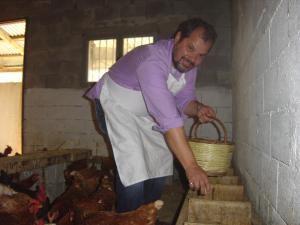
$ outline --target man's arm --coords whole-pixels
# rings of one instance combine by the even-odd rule
[[[177,128],[171,128],[165,133],[165,137],[168,144],[171,150],[175,155],[177,159],[178,159],[185,170],[191,189],[199,190],[200,189],[202,194],[206,194],[211,191],[211,187],[206,174],[203,170],[197,163],[187,141],[183,127],[179,127]]]
[[[189,103],[188,103],[183,112],[188,116],[191,117],[198,117],[201,123],[202,122],[209,122],[213,120],[216,116],[215,111],[209,106],[203,104],[195,100],[194,100]]]

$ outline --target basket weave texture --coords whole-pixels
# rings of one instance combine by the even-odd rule
[[[217,176],[225,174],[231,164],[232,154],[234,149],[234,145],[227,141],[227,132],[225,127],[223,123],[219,119],[215,118],[214,121],[210,122],[216,129],[219,136],[218,140],[212,140],[200,138],[197,137],[197,130],[201,124],[198,120],[191,126],[189,138],[189,143],[199,167],[200,166],[206,171],[209,176]],[[220,127],[222,130],[225,138],[221,141],[221,136]]]

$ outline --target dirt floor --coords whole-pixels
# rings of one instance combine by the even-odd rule
[[[157,225],[174,225],[176,224],[176,220],[181,206],[181,204],[184,199],[186,191],[182,184],[179,180],[173,180],[173,181],[166,185],[162,196],[162,200],[164,201],[164,205],[160,211],[159,212],[158,217],[159,223],[158,221]]]

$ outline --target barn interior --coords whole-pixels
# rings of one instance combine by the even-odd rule
[[[228,176],[239,176],[239,184],[243,185],[252,212],[259,220],[258,224],[295,225],[300,224],[300,148],[300,14],[300,0],[109,0],[1,0],[0,5],[0,104],[2,111],[0,122],[2,129],[0,137],[0,168],[3,174],[18,182],[30,179],[34,183],[37,174],[46,189],[40,187],[39,192],[47,195],[51,203],[65,192],[67,186],[66,173],[77,166],[83,169],[85,162],[98,168],[90,173],[97,174],[99,170],[111,173],[112,166],[110,160],[112,153],[108,140],[104,138],[98,128],[93,105],[84,95],[114,62],[135,47],[164,39],[171,38],[179,23],[189,18],[200,17],[214,26],[218,35],[216,43],[198,69],[196,86],[198,100],[213,107],[226,129],[228,140],[234,143],[233,156]],[[162,198],[164,205],[158,215],[161,224],[178,225],[204,224],[206,222],[182,221],[182,216],[187,189],[181,168],[175,163],[174,175],[169,178]],[[216,139],[216,129],[209,124],[203,124],[200,133],[202,137]],[[256,224],[255,222],[223,221],[210,221],[205,224],[240,225]],[[186,135],[189,133],[193,120],[187,119],[185,125]],[[73,173],[72,177],[82,185],[82,174]],[[111,181],[109,176],[104,176],[104,186]],[[30,220],[23,225],[34,223]]]

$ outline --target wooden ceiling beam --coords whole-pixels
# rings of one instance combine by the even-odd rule
[[[23,65],[23,56],[19,55],[21,56],[1,56],[0,54],[0,66],[4,66],[19,65]]]
[[[25,35],[20,35],[16,36],[10,38],[13,39],[15,41],[24,40],[25,39]]]
[[[19,59],[23,60],[23,56],[19,55],[0,55],[0,59],[5,60],[21,60]]]
[[[18,43],[13,40],[15,39],[12,39],[6,31],[0,27],[0,38],[4,40],[7,43],[17,50],[21,55],[24,55],[24,51],[23,47],[18,44]]]
[[[21,72],[23,71],[23,67],[21,66],[9,66],[11,67],[0,66],[0,72]]]

